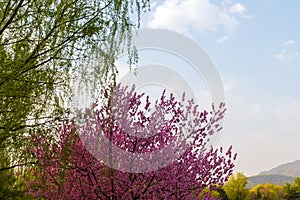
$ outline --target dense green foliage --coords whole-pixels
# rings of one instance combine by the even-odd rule
[[[67,90],[66,80],[70,75],[69,70],[76,70],[79,61],[88,56],[95,51],[99,54],[99,58],[105,68],[102,74],[104,77],[113,67],[113,62],[119,49],[118,44],[130,36],[130,29],[134,26],[129,17],[130,11],[134,11],[135,5],[139,15],[141,9],[147,5],[146,1],[136,1],[76,0],[63,1],[51,0],[38,0],[38,1],[26,0],[13,1],[8,0],[0,2],[0,95],[0,122],[1,136],[0,140],[2,145],[10,136],[9,132],[19,130],[29,125],[28,118],[32,119],[48,118],[53,119],[58,113],[53,112],[58,105],[54,98],[58,89]]]
[[[248,193],[248,191],[245,187],[247,183],[247,177],[240,173],[237,173],[236,177],[232,176],[230,177],[228,182],[227,183],[223,188],[227,195],[230,200],[241,200],[245,199]]]
[[[256,185],[251,188],[247,185],[248,181],[247,177],[240,173],[235,176],[231,176],[227,183],[222,187],[217,187],[216,190],[219,194],[218,193],[217,197],[223,199],[236,200],[240,199],[247,200],[295,200],[300,199],[300,178],[295,178],[293,184],[285,183],[284,185],[272,184],[271,183],[259,184]]]
[[[293,184],[287,184],[285,185],[285,189],[287,192],[286,199],[291,200],[300,200],[300,178],[298,177],[297,179],[296,177]]]

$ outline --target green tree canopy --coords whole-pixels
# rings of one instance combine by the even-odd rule
[[[128,41],[127,49],[131,59],[135,61],[136,55],[130,41],[132,28],[139,27],[140,14],[149,9],[149,0],[13,0],[1,0],[0,5],[0,156],[0,172],[10,171],[16,167],[28,164],[31,155],[25,154],[27,146],[27,136],[31,133],[28,128],[33,127],[60,119],[63,113],[60,98],[60,92],[67,96],[71,95],[69,85],[70,81],[78,71],[84,70],[83,61],[91,59],[90,55],[96,54],[99,61],[97,66],[100,71],[99,75],[103,78],[104,82],[116,73],[113,63],[117,55],[123,48],[119,45],[124,41]],[[3,180],[3,172],[0,179]]]
[[[223,188],[227,195],[230,200],[244,200],[246,197],[248,193],[248,189],[246,189],[246,185],[248,182],[248,180],[246,176],[241,173],[237,173],[236,176],[232,175],[229,179],[227,183],[223,186]]]
[[[292,184],[287,183],[284,187],[284,189],[285,189],[287,193],[285,198],[288,200],[300,200],[300,177],[298,177],[294,179],[294,183]]]
[[[264,184],[259,184],[252,188],[252,190],[251,188],[247,197],[247,200],[266,200],[264,199],[271,200],[283,200],[286,194],[282,186],[278,185],[270,184],[271,183],[268,183]]]

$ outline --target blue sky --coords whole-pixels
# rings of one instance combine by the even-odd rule
[[[246,0],[242,1],[228,0],[161,0],[152,2],[152,8],[150,13],[143,15],[143,27],[162,28],[173,30],[184,34],[196,41],[205,49],[215,64],[221,75],[225,89],[228,112],[226,116],[224,128],[218,144],[224,146],[233,145],[235,150],[238,154],[238,161],[235,171],[242,172],[246,175],[253,175],[276,166],[280,164],[300,159],[300,77],[300,1],[294,0],[287,1],[279,0]]]

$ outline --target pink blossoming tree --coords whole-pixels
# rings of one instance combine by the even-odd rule
[[[33,178],[28,181],[29,193],[35,197],[49,199],[107,199],[111,200],[124,199],[168,199],[172,200],[183,199],[199,199],[199,195],[203,190],[208,188],[212,189],[216,185],[222,185],[232,173],[236,156],[232,154],[231,147],[223,153],[222,148],[216,149],[209,145],[209,138],[221,129],[219,123],[225,114],[224,104],[220,105],[217,110],[214,106],[210,113],[205,111],[201,112],[193,100],[186,101],[184,97],[180,103],[171,95],[167,98],[165,92],[152,108],[148,97],[117,85],[108,104],[97,105],[83,113],[81,123],[77,123],[73,120],[67,121],[56,126],[55,130],[51,129],[38,130],[33,138],[31,152],[37,159],[37,165],[31,172]],[[212,199],[207,194],[206,199]]]

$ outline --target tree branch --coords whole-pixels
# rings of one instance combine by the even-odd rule
[[[24,1],[25,0],[20,0],[16,8],[15,8],[13,13],[9,19],[6,23],[0,30],[0,34],[1,36],[4,31],[6,29],[16,16],[19,9],[21,8]]]

